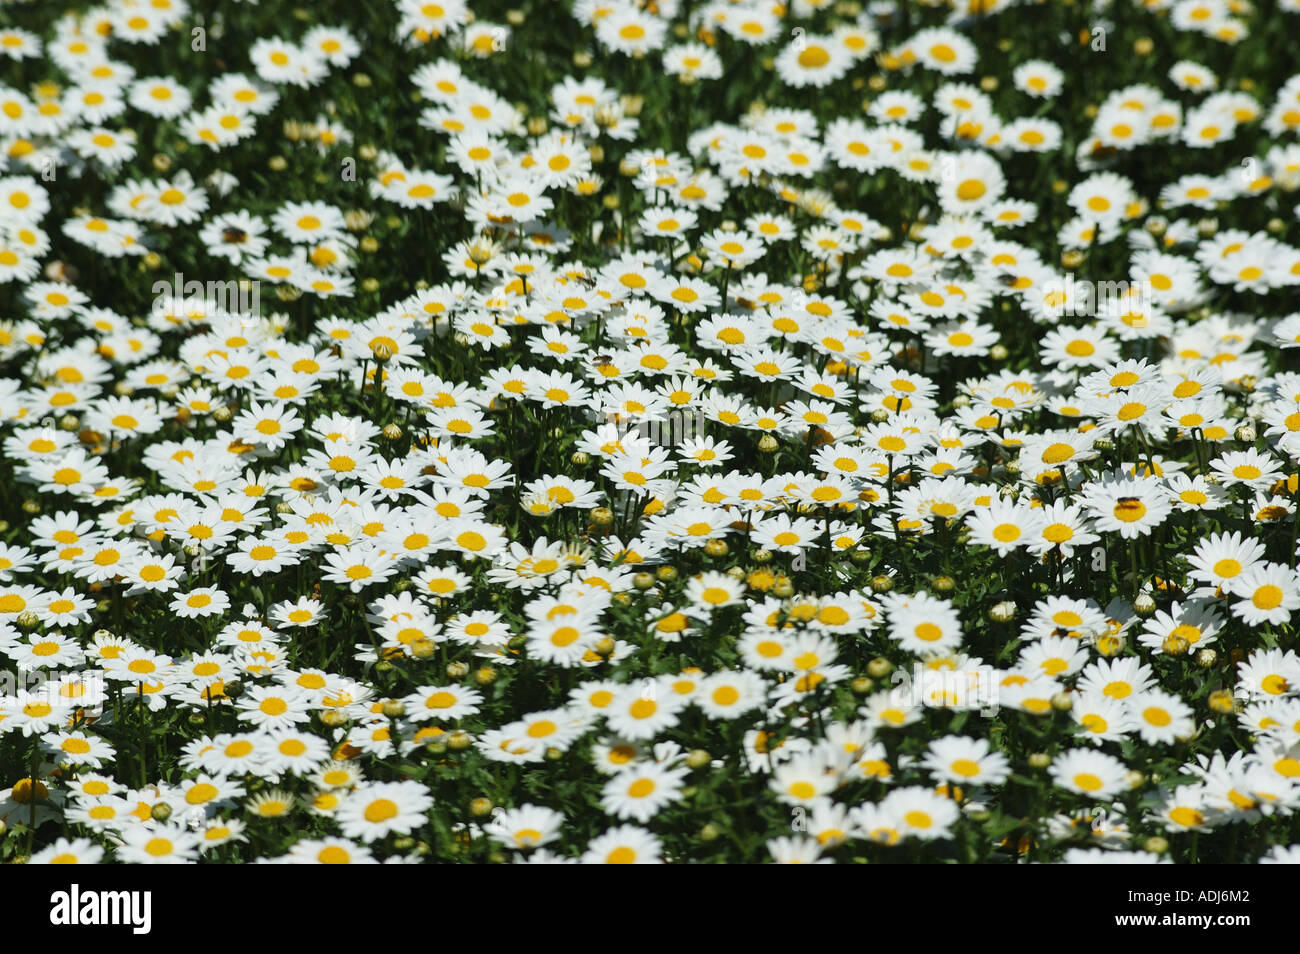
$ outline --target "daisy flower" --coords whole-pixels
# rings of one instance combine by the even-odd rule
[[[960,811],[955,801],[927,789],[918,787],[897,788],[884,797],[880,805],[881,812],[897,820],[898,830],[901,836],[918,838],[922,840],[941,839],[949,837],[949,829],[958,819]]]
[[[627,739],[639,740],[652,738],[664,730],[678,723],[682,709],[687,705],[688,700],[674,693],[660,691],[656,683],[648,681],[646,685],[636,684],[631,685],[618,694],[605,713],[610,730]]]
[[[998,753],[990,753],[988,740],[953,736],[948,736],[931,743],[922,764],[938,778],[959,784],[1000,784],[1010,773],[1010,767],[1005,757]]]
[[[79,864],[94,865],[102,863],[104,849],[93,843],[90,839],[80,838],[70,840],[60,836],[50,845],[32,855],[28,860],[28,864]]]
[[[323,616],[324,604],[319,600],[303,596],[294,601],[286,600],[271,607],[269,615],[273,623],[282,628],[307,627],[319,624]]]
[[[1149,534],[1169,516],[1172,506],[1166,494],[1160,492],[1160,485],[1152,480],[1118,478],[1088,484],[1082,498],[1083,505],[1093,516],[1093,529],[1103,532],[1118,532],[1122,538],[1131,540]]]
[[[589,842],[580,860],[584,864],[661,864],[662,847],[659,838],[647,830],[631,825],[623,825],[611,829]]]
[[[998,499],[985,508],[978,509],[966,518],[966,525],[971,531],[971,543],[989,547],[995,550],[1000,557],[1005,557],[1016,549],[1028,546],[1039,536],[1043,518],[1040,512],[1021,502],[1012,502]]]
[[[1085,797],[1099,800],[1112,798],[1125,790],[1128,786],[1127,780],[1128,768],[1123,762],[1105,753],[1080,749],[1066,750],[1056,757],[1049,768],[1049,773],[1057,786]]]
[[[671,769],[654,763],[643,763],[627,769],[610,778],[602,789],[601,805],[606,812],[620,819],[631,819],[643,823],[654,817],[664,807],[680,797],[683,779],[690,772],[686,767]]]
[[[545,807],[526,803],[518,808],[496,810],[491,821],[484,826],[485,833],[495,841],[508,848],[519,851],[529,851],[558,840],[566,817],[561,813]]]
[[[346,839],[330,837],[323,839],[303,839],[294,844],[285,858],[286,862],[297,864],[376,864],[380,863],[372,854],[368,848]]]
[[[1143,740],[1150,744],[1165,745],[1190,737],[1194,733],[1196,726],[1191,709],[1179,696],[1156,690],[1149,690],[1130,697],[1128,701],[1128,709]]]
[[[802,33],[776,57],[775,67],[782,82],[791,88],[814,87],[824,87],[845,75],[855,62],[846,48],[828,36]]]
[[[1244,570],[1227,584],[1226,590],[1238,599],[1231,605],[1232,614],[1252,626],[1268,623],[1279,625],[1288,622],[1292,611],[1300,607],[1300,589],[1295,570],[1283,564],[1261,563]]]
[[[407,834],[425,822],[425,814],[434,802],[424,785],[410,781],[367,783],[359,787],[344,799],[334,816],[344,836],[368,843],[373,842],[391,833]]]
[[[194,833],[174,825],[161,825],[147,826],[139,825],[121,829],[122,844],[115,848],[115,857],[121,862],[141,864],[184,864],[193,863],[198,859],[199,837]]]

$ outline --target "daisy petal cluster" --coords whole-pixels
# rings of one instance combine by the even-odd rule
[[[0,785],[0,858],[38,863],[566,863],[947,861],[1295,862],[1300,833],[1300,310],[1300,77],[1274,40],[1300,30],[1300,5],[1114,0],[1104,12],[1125,29],[1079,31],[1079,4],[826,2],[577,0],[571,4],[390,0],[361,4],[233,3],[198,31],[187,0],[103,0],[60,13],[42,2],[7,2],[0,54]]]

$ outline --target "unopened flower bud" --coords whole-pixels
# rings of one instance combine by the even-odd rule
[[[1017,614],[1017,607],[1015,603],[1011,601],[1001,601],[994,605],[989,611],[989,617],[993,622],[1004,623],[1008,623],[1015,619]]]
[[[1101,655],[1109,658],[1118,655],[1123,649],[1126,643],[1125,637],[1117,634],[1106,634],[1097,638],[1096,643],[1096,648]]]
[[[446,673],[449,679],[463,679],[469,672],[469,664],[463,661],[456,661],[449,663],[446,667]]]
[[[1208,699],[1208,704],[1211,710],[1220,714],[1230,714],[1234,711],[1235,703],[1231,690],[1218,690],[1211,693]]]

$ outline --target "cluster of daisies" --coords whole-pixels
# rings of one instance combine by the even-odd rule
[[[247,0],[205,18],[186,0],[112,0],[54,17],[14,3],[20,26],[1,27],[0,161],[0,858],[38,863],[296,863],[1024,860],[1073,862],[1300,861],[1300,664],[1295,647],[1300,476],[1300,75],[1225,76],[1225,51],[1297,27],[1295,0],[1258,11],[1230,0],[1116,0],[1086,23],[1075,5],[998,0],[964,3],[577,0],[572,6],[394,0],[320,17]],[[1171,42],[1205,56],[1161,62]],[[1060,21],[1046,33],[1017,21],[1039,15]]]

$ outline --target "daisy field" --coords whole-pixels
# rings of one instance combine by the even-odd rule
[[[1300,97],[1298,0],[312,0],[0,1],[0,861],[31,864],[728,863],[1300,863],[1300,574]]]

